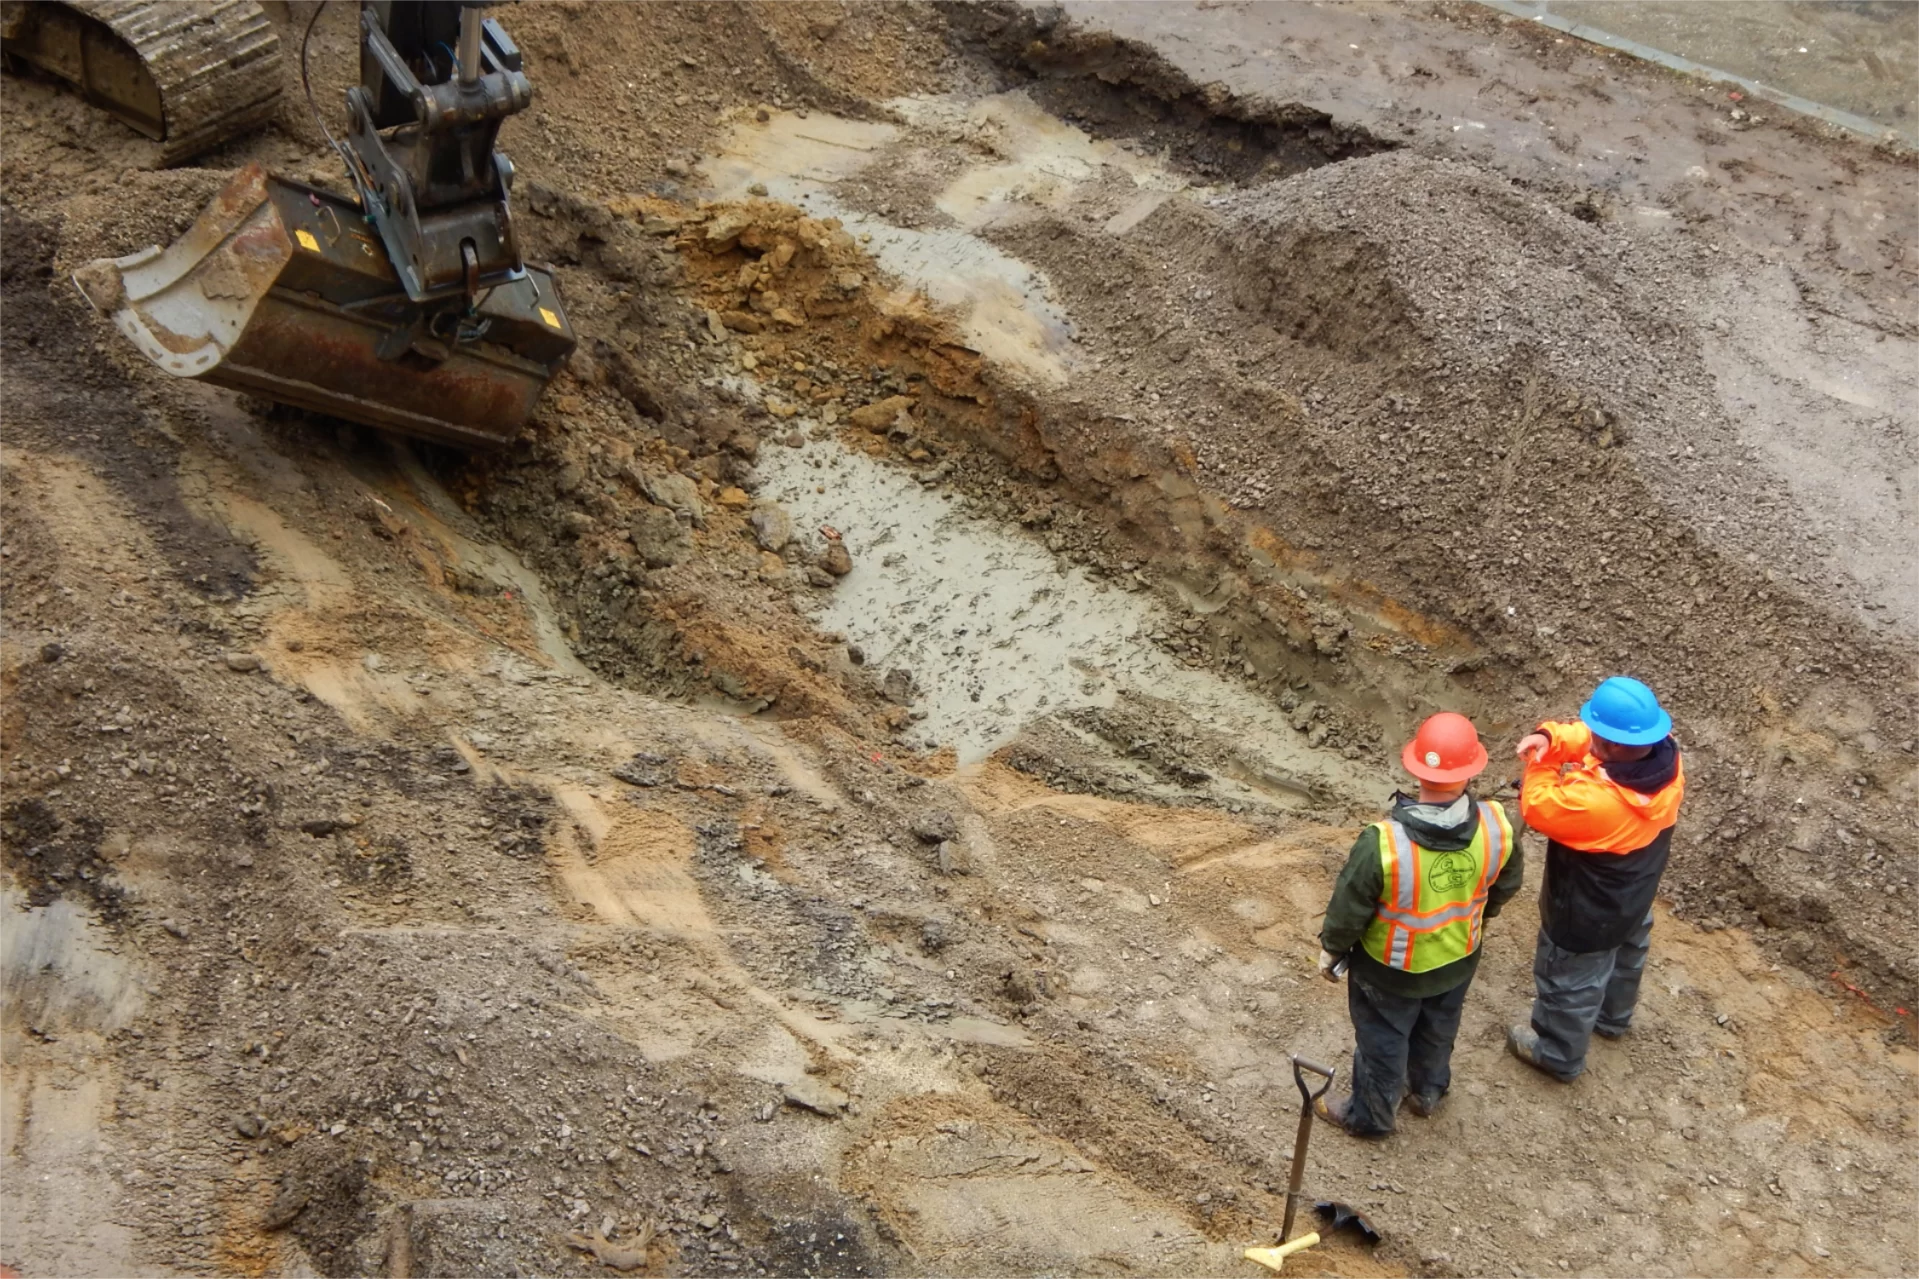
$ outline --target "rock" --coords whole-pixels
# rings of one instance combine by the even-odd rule
[[[691,169],[684,161],[677,159],[667,159],[662,166],[664,172],[669,176],[682,179],[690,176]]]
[[[600,338],[595,343],[595,353],[613,386],[642,416],[655,421],[664,420],[665,406],[639,361],[628,352]]]
[[[727,329],[718,310],[707,308],[705,314],[709,334],[715,342],[723,342],[727,336]]]
[[[597,521],[588,513],[577,510],[568,510],[562,513],[560,520],[562,531],[569,537],[577,538],[597,527]]]
[[[832,588],[836,583],[838,579],[815,564],[806,569],[806,579],[809,585],[815,588],[822,589]]]
[[[656,1229],[650,1221],[631,1243],[616,1244],[608,1240],[603,1229],[592,1236],[572,1232],[566,1236],[566,1242],[572,1247],[591,1252],[601,1264],[622,1272],[646,1268],[649,1263],[648,1252]]]
[[[358,819],[347,815],[346,817],[327,817],[311,819],[299,823],[299,829],[310,836],[321,837],[329,836],[340,831],[352,828],[358,824]]]
[[[797,329],[804,326],[805,320],[789,308],[785,307],[775,307],[769,317],[776,323],[785,327]]]
[[[224,656],[225,665],[232,671],[242,673],[254,672],[261,669],[262,663],[259,655],[243,652],[228,652]]]
[[[251,1140],[262,1136],[266,1131],[267,1126],[264,1117],[257,1114],[242,1114],[234,1119],[234,1127],[239,1136]]]
[[[292,1223],[307,1206],[308,1194],[306,1190],[296,1185],[287,1185],[282,1188],[273,1200],[261,1222],[261,1229],[269,1232],[281,1229]]]
[[[915,687],[911,670],[904,668],[894,668],[887,671],[882,681],[881,692],[888,700],[900,705],[907,705],[912,699]]]
[[[798,1081],[782,1086],[782,1095],[787,1104],[806,1109],[828,1117],[838,1117],[850,1099],[847,1094],[826,1082],[809,1077],[804,1077]]]
[[[820,562],[820,566],[835,577],[843,577],[850,573],[853,565],[850,553],[840,540],[830,540]]]
[[[898,416],[909,411],[916,402],[912,396],[896,395],[852,410],[848,420],[854,425],[873,432],[882,432],[892,426]]]
[[[613,777],[630,784],[642,787],[654,787],[665,783],[673,778],[675,772],[668,757],[645,752],[635,754],[628,762],[612,770]]]
[[[769,193],[769,187],[763,182],[754,182],[748,186],[748,194],[755,197],[767,197]]]
[[[910,823],[910,828],[915,837],[927,844],[937,844],[957,840],[959,834],[958,821],[949,810],[928,810],[914,816]]]
[[[41,660],[49,665],[59,662],[65,656],[67,651],[64,645],[56,642],[50,642],[43,645],[40,651]]]
[[[939,920],[928,920],[923,923],[920,936],[920,945],[923,952],[929,954],[937,954],[947,947],[949,940],[944,926]]]
[[[629,526],[629,536],[644,563],[650,568],[669,568],[684,562],[694,553],[690,534],[672,511],[661,506],[647,506],[635,513]]]
[[[703,234],[708,251],[716,253],[724,252],[734,247],[741,235],[754,225],[754,216],[742,209],[725,209],[709,220],[704,229]]]
[[[765,551],[778,553],[792,540],[793,528],[791,516],[780,506],[768,503],[757,507],[747,519],[758,546]]]
[[[760,318],[744,311],[728,310],[721,313],[721,320],[727,329],[746,334],[758,334],[764,331],[765,324]]]
[[[719,505],[728,509],[739,510],[746,509],[751,503],[751,497],[742,489],[735,486],[730,486],[720,490],[715,499]]]
[[[704,510],[696,483],[690,478],[676,471],[662,475],[642,474],[642,491],[649,501],[678,513],[687,514],[695,527],[704,527]]]

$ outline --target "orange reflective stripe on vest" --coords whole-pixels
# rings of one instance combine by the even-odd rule
[[[1480,826],[1466,849],[1438,852],[1417,846],[1401,824],[1388,820],[1377,824],[1384,882],[1381,901],[1360,944],[1382,964],[1405,971],[1427,971],[1470,955],[1479,946],[1484,908],[1490,889],[1510,855],[1512,834],[1503,812],[1494,804],[1480,803]]]

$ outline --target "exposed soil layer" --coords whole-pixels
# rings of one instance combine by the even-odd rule
[[[1440,705],[1474,712],[1499,758],[1536,715],[1568,715],[1593,677],[1627,668],[1654,681],[1681,720],[1692,782],[1639,1019],[1571,1088],[1533,1076],[1500,1049],[1529,996],[1530,910],[1494,920],[1443,1112],[1372,1146],[1317,1134],[1306,1188],[1364,1209],[1387,1236],[1375,1249],[1338,1236],[1287,1264],[1297,1274],[1904,1274],[1919,1264],[1900,1214],[1914,1198],[1914,635],[1897,553],[1912,465],[1910,227],[1859,212],[1913,182],[1908,160],[1765,123],[1727,145],[1772,152],[1773,213],[1711,222],[1700,190],[1541,170],[1538,155],[1465,154],[1437,106],[1490,50],[1609,130],[1654,129],[1652,168],[1686,145],[1695,89],[1454,11],[1191,8],[1185,42],[1154,34],[1164,12],[815,4],[520,5],[505,15],[541,95],[506,131],[521,236],[556,272],[583,345],[513,449],[470,459],[161,377],[66,287],[73,266],[177,234],[225,170],[151,171],[152,146],[40,79],[5,77],[0,585],[0,894],[8,1265],[24,1273],[525,1274],[1259,1273],[1239,1253],[1277,1230],[1297,1101],[1286,1052],[1347,1063],[1345,996],[1313,976],[1316,915],[1409,723]],[[1805,442],[1746,402],[1780,386],[1851,456],[1884,439],[1852,505],[1822,528],[1776,468]],[[339,184],[292,71],[282,120],[210,160]],[[1324,69],[1289,97],[1209,66],[1220,32]],[[350,5],[315,26],[315,94],[334,104],[355,70]],[[1427,71],[1340,66],[1354,27],[1390,25]],[[1387,75],[1402,106],[1336,108],[1323,85]],[[1497,133],[1538,123],[1511,84],[1476,107]],[[1794,183],[1835,174],[1823,239]]]

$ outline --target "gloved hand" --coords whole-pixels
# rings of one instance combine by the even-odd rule
[[[1322,947],[1319,952],[1318,963],[1318,970],[1321,977],[1331,983],[1337,983],[1342,975],[1335,971],[1342,957],[1327,950]]]

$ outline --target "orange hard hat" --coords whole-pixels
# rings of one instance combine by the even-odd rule
[[[1478,737],[1475,727],[1467,717],[1453,712],[1440,712],[1429,717],[1421,724],[1414,737],[1402,750],[1402,765],[1415,777],[1432,783],[1447,784],[1468,780],[1478,774],[1487,766],[1488,754]]]

